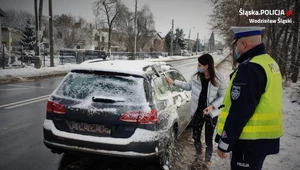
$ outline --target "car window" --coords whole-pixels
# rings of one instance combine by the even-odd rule
[[[179,73],[176,71],[170,71],[172,72],[168,72],[165,74],[173,80],[177,80],[181,81],[186,82],[185,78]],[[172,85],[171,88],[172,91],[176,91],[179,92],[183,90],[177,86]]]
[[[175,72],[175,77],[176,79],[181,81],[186,82],[186,80],[183,75],[178,72]]]
[[[57,95],[70,98],[83,100],[87,100],[95,96],[100,96],[109,98],[112,97],[116,97],[124,99],[125,102],[134,103],[142,103],[146,102],[146,95],[144,89],[144,79],[139,77],[126,76],[116,75],[100,75],[96,74],[76,73],[73,72],[68,74],[66,79],[62,83],[56,92],[56,96]]]
[[[170,90],[168,85],[166,81],[164,76],[159,76],[161,77],[156,77],[154,80],[154,86],[155,98],[157,99],[161,99],[165,98],[170,94]]]

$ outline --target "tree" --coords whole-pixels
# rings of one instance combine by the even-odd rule
[[[20,45],[23,45],[23,47],[28,48],[26,49],[33,50],[34,49],[36,41],[35,43],[36,36],[35,35],[33,26],[30,19],[28,19],[27,22],[25,29],[23,32],[23,35],[20,42]]]
[[[202,45],[199,39],[197,39],[196,42],[193,47],[193,52],[197,52],[197,48],[198,46],[198,51],[202,51],[201,50]]]
[[[94,14],[99,22],[101,23],[105,22],[107,24],[108,28],[108,50],[111,50],[111,36],[112,30],[114,26],[115,21],[119,14],[122,10],[124,6],[121,2],[120,0],[99,0],[95,2],[94,1],[93,8]],[[104,16],[106,17],[105,21],[103,17]]]
[[[141,10],[137,12],[137,43],[139,48],[142,49],[144,48],[146,44],[150,41],[156,32],[155,29],[155,25],[153,15],[149,7],[150,6],[143,6]]]
[[[76,19],[77,18],[70,15],[71,14],[65,15],[67,14],[62,14],[60,15],[56,15],[53,17],[54,27],[56,28],[57,32],[57,37],[62,40],[62,45],[67,48],[74,48],[79,44],[83,44],[87,41],[85,40],[91,41],[93,38],[91,32],[91,28],[89,28],[89,24],[82,18],[80,17]]]
[[[292,16],[280,15],[264,15],[264,19],[274,20],[278,22],[278,19],[292,20],[292,23],[283,24],[279,23],[275,24],[271,23],[261,23],[259,26],[265,26],[263,33],[263,40],[268,53],[278,62],[282,74],[287,80],[291,74],[293,82],[297,82],[298,78],[300,63],[300,49],[299,51],[300,42],[299,30],[300,24],[300,5],[299,0],[279,0],[275,1],[263,0],[254,0],[250,1],[244,0],[211,0],[214,6],[213,13],[210,17],[212,26],[215,31],[224,38],[228,46],[233,39],[233,34],[229,27],[234,26],[258,26],[257,24],[250,23],[250,19],[259,19],[263,16],[253,15],[249,16],[243,15],[239,15],[239,10],[242,9],[246,11],[252,11],[250,10],[258,11],[267,9],[271,11],[281,9],[285,11],[292,10]]]
[[[184,35],[183,29],[176,28],[175,32],[175,36],[174,34],[175,38],[173,42],[175,44],[173,45],[174,49],[176,49],[176,45],[177,47],[178,45],[181,50],[185,50],[187,47],[187,45],[184,39],[185,33]]]
[[[11,9],[7,9],[9,10],[5,10],[6,16],[2,18],[2,27],[7,27],[22,31],[24,31],[27,24],[27,21],[28,19],[33,20],[34,18],[35,17],[31,14],[27,12],[23,11],[18,11]]]
[[[184,39],[184,35],[185,36],[183,32],[183,29],[176,28],[175,33],[173,39],[173,51],[177,51],[177,52],[181,50],[185,50],[187,47],[187,45]],[[169,31],[167,35],[165,37],[165,46],[168,52],[169,50],[170,52],[171,46],[171,31]]]
[[[165,37],[165,45],[166,51],[170,52],[171,50],[171,31],[169,31],[167,35]]]
[[[141,10],[137,11],[137,49],[143,49],[146,45],[152,38],[156,32],[155,29],[153,15],[149,7],[147,6],[143,6]],[[125,38],[125,43],[128,50],[133,52],[134,48],[134,12],[130,11],[127,7],[124,6],[122,11],[120,13],[119,17],[116,18],[116,29],[120,32],[122,32],[122,34]]]

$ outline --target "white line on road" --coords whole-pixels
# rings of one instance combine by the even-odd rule
[[[20,101],[7,104],[1,105],[0,104],[0,108],[8,107],[11,106],[16,105],[21,103],[30,102],[28,101],[33,101],[43,98],[43,100],[47,99],[50,95],[51,94],[47,95],[46,95],[33,98]]]
[[[49,98],[47,97],[45,98],[44,98],[32,101],[19,104],[7,107],[3,108],[6,109],[10,109],[18,107],[25,105],[26,105],[30,104],[35,103],[46,100]]]
[[[42,87],[34,86],[20,85],[15,84],[12,84],[8,85],[4,85],[7,86],[20,87],[34,88],[44,88]]]
[[[7,89],[0,89],[0,91],[9,91],[20,90],[29,89],[33,89],[31,88],[11,88]]]

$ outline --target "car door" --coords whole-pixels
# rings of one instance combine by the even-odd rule
[[[154,93],[154,102],[156,106],[160,123],[160,127],[161,129],[171,125],[178,119],[176,115],[176,107],[173,102],[172,95],[169,86],[166,82],[165,80],[165,76],[161,75],[160,77],[155,77],[153,80],[153,85],[152,85]]]
[[[191,92],[189,91],[184,90],[176,86],[172,85],[171,88],[172,96],[174,103],[175,104],[177,108],[177,112],[179,117],[179,122],[180,122],[179,126],[179,130],[182,131],[185,129],[191,120],[192,115],[190,109],[190,104]],[[181,81],[186,82],[185,78],[177,71],[173,70],[166,73],[167,76],[174,80],[178,80]]]

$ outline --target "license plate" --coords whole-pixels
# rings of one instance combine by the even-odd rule
[[[74,131],[89,132],[96,133],[107,134],[111,134],[111,129],[108,128],[103,125],[95,124],[90,124],[77,122],[69,121],[67,122],[69,126],[69,127],[71,130],[72,131],[76,130]]]

